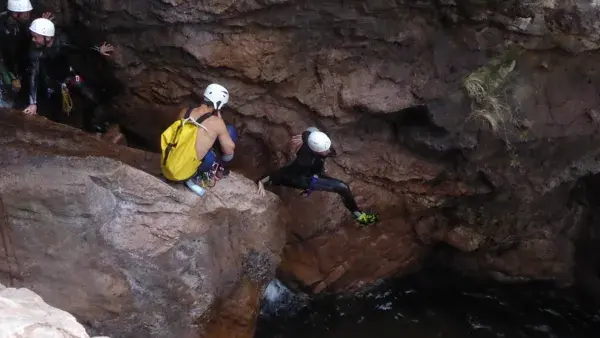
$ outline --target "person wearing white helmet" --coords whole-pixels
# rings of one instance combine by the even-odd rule
[[[221,115],[221,110],[229,101],[229,92],[225,87],[219,84],[214,83],[207,86],[204,92],[202,103],[197,107],[190,107],[186,110],[180,112],[179,118],[188,119],[198,126],[198,133],[196,143],[196,151],[198,158],[202,159],[196,174],[186,182],[186,186],[199,195],[203,195],[205,191],[201,186],[201,181],[205,174],[216,174],[218,179],[228,175],[229,169],[227,166],[234,156],[235,146],[237,139],[237,132],[233,125],[226,124]],[[211,170],[216,167],[221,168],[219,172],[211,173]]]
[[[1,54],[0,52],[1,63],[0,76],[2,76],[4,87],[8,89],[7,93],[17,101],[16,106],[20,106],[26,103],[26,94],[23,90],[23,95],[15,94],[21,90],[21,83],[26,74],[28,49],[30,41],[28,26],[32,18],[33,6],[29,0],[7,0],[7,11],[0,13],[0,42]],[[48,18],[52,18],[52,13],[46,12],[43,17]]]
[[[321,191],[334,192],[340,195],[346,208],[350,211],[354,218],[362,225],[369,225],[378,222],[378,216],[373,213],[367,213],[360,210],[348,185],[338,179],[327,176],[324,171],[325,161],[327,157],[336,155],[335,149],[331,145],[331,141],[328,135],[320,131],[315,127],[309,127],[300,135],[294,136],[292,143],[296,149],[296,158],[289,164],[273,172],[258,180],[258,192],[261,196],[265,195],[264,184],[279,185],[303,190],[301,194],[307,197],[314,191]]]
[[[85,83],[82,78],[73,68],[69,62],[69,55],[84,50],[93,50],[108,58],[114,49],[111,45],[104,43],[100,46],[80,47],[71,44],[65,34],[57,34],[55,27],[51,20],[44,18],[34,19],[29,28],[32,36],[32,45],[29,53],[30,71],[29,106],[24,110],[25,114],[34,115],[38,113],[38,104],[44,105],[44,114],[56,122],[62,122],[65,115],[62,108],[63,91],[77,90],[81,94],[90,102],[92,107],[87,107],[81,111],[93,111],[93,113],[84,115],[85,129],[97,132],[105,132],[108,127],[106,115],[102,109],[96,95]]]

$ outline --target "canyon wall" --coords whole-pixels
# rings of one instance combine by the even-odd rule
[[[310,292],[354,290],[383,277],[414,271],[432,253],[444,252],[440,259],[463,272],[509,281],[540,279],[573,283],[576,243],[581,230],[587,226],[587,207],[573,199],[573,189],[581,178],[598,173],[599,75],[597,48],[599,39],[597,2],[569,0],[541,1],[417,0],[343,1],[293,0],[127,1],[44,1],[57,10],[59,23],[87,25],[117,47],[111,63],[125,90],[112,104],[121,126],[150,149],[157,150],[160,131],[171,122],[180,107],[200,100],[204,87],[214,81],[226,86],[232,95],[226,116],[243,132],[236,158],[237,170],[253,179],[287,160],[287,140],[312,124],[329,132],[339,155],[328,163],[328,173],[347,181],[363,208],[380,213],[383,221],[369,228],[357,227],[334,194],[316,193],[304,200],[288,189],[278,190],[293,216],[280,273],[288,280]]]

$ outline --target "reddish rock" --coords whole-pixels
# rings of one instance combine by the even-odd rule
[[[204,328],[202,337],[219,338],[244,338],[253,337],[254,329],[259,310],[259,304],[264,287],[245,278],[240,281],[240,285],[236,288],[234,293],[217,305],[211,313],[207,315],[205,321],[201,324]]]
[[[477,276],[490,276],[507,280],[552,279],[570,283],[575,262],[573,249],[581,229],[587,229],[582,205],[570,195],[582,177],[598,174],[598,125],[594,112],[599,105],[597,56],[593,53],[567,54],[552,48],[559,47],[574,52],[598,49],[598,8],[581,1],[443,1],[439,2],[415,1],[242,1],[198,2],[133,1],[127,2],[99,1],[89,3],[78,0],[70,2],[78,15],[92,27],[101,27],[109,40],[117,46],[113,60],[117,77],[126,84],[126,91],[115,102],[121,127],[145,140],[149,149],[158,150],[158,137],[182,106],[200,100],[204,86],[214,81],[225,85],[232,94],[226,117],[240,128],[242,135],[235,167],[253,179],[286,161],[287,140],[312,124],[329,131],[339,155],[327,164],[330,173],[348,182],[362,207],[382,214],[382,223],[368,228],[358,228],[334,194],[316,193],[308,199],[299,198],[296,191],[277,189],[296,220],[290,225],[282,272],[309,291],[338,291],[355,289],[376,279],[410,272],[442,242],[456,249],[444,250],[441,261]],[[502,56],[515,66],[498,92],[485,94],[508,107],[498,116],[496,111],[484,110],[465,94],[464,78]],[[507,45],[523,47],[520,53],[509,53]],[[497,130],[491,130],[490,117]]]

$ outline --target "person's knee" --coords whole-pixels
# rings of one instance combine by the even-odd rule
[[[332,187],[334,191],[340,194],[346,194],[350,193],[350,187],[344,182],[339,180],[335,180],[332,184]]]

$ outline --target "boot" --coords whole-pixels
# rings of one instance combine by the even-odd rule
[[[368,213],[362,212],[356,219],[360,225],[364,226],[371,225],[377,223],[379,220],[379,216],[375,213]]]

